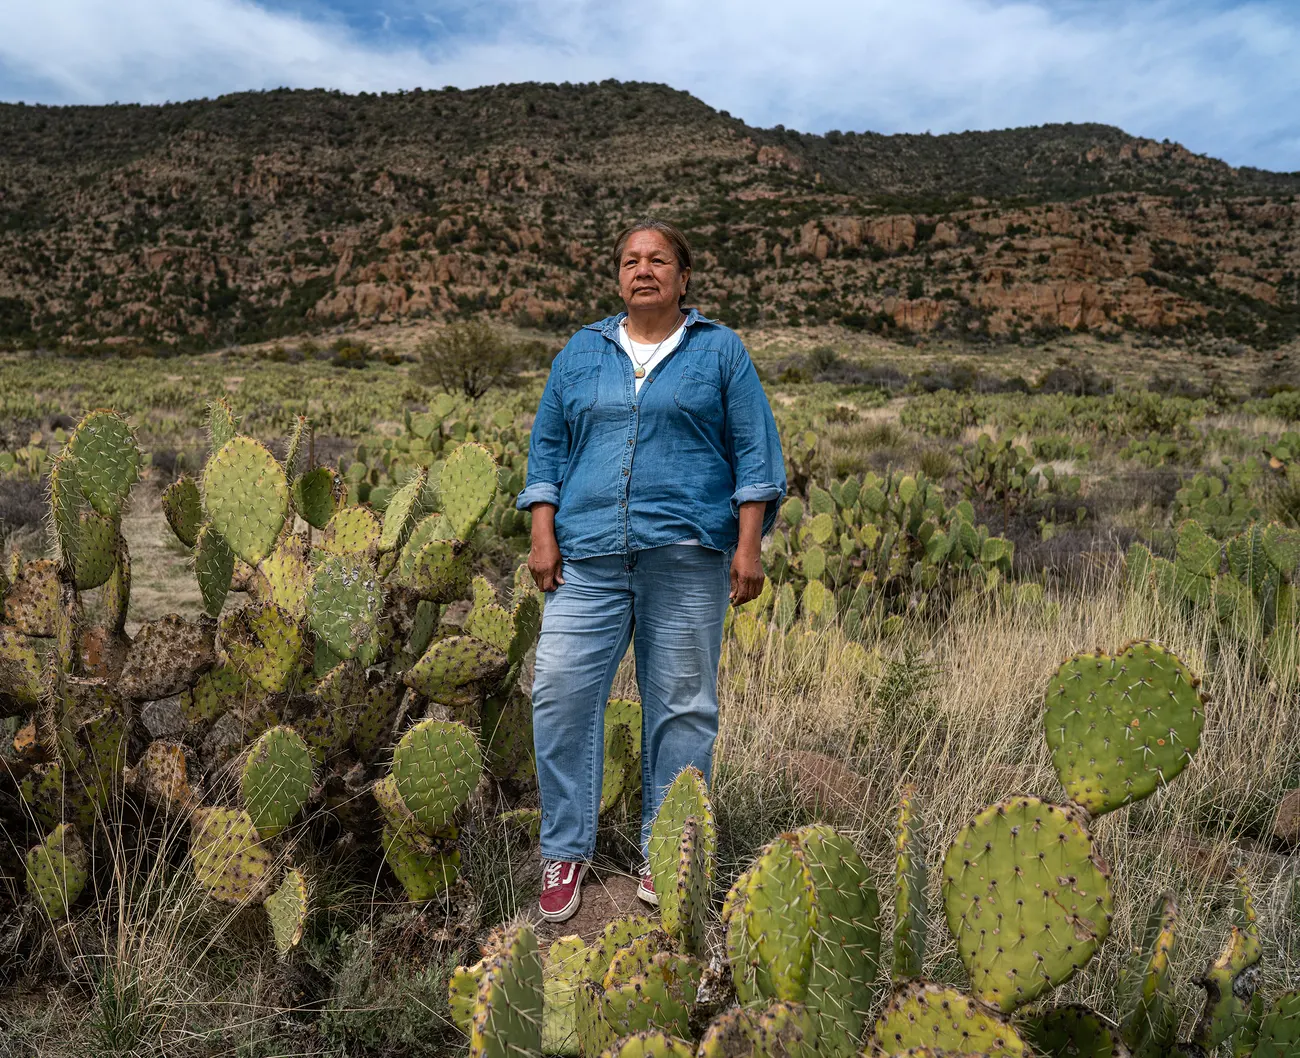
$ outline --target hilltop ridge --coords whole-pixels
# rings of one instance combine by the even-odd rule
[[[1075,329],[1222,338],[1266,349],[1292,343],[1300,332],[1300,176],[1225,165],[1181,147],[1090,124],[947,134],[806,133],[753,127],[667,85],[608,82],[586,85],[523,84],[377,95],[281,90],[154,106],[62,107],[0,104],[0,342],[12,346],[110,341],[163,342],[202,346],[315,330],[346,322],[479,314],[557,328],[612,310],[604,256],[611,235],[631,216],[654,212],[682,223],[701,253],[696,292],[703,307],[742,327],[822,321],[886,333],[919,332],[983,340]]]

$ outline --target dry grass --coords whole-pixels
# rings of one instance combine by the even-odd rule
[[[1180,998],[1189,1017],[1201,1002],[1193,981],[1227,936],[1233,892],[1231,865],[1244,866],[1256,893],[1266,945],[1265,988],[1270,995],[1293,983],[1300,969],[1300,887],[1294,863],[1269,851],[1263,841],[1280,795],[1300,777],[1300,710],[1293,687],[1269,687],[1248,660],[1214,649],[1209,627],[1160,612],[1148,598],[1128,593],[1115,576],[1100,575],[1080,592],[1061,599],[1059,614],[971,605],[960,609],[926,641],[883,642],[868,650],[846,641],[833,629],[773,643],[754,660],[731,655],[725,674],[716,799],[750,804],[790,799],[780,761],[786,750],[814,750],[840,758],[866,779],[867,796],[856,819],[836,821],[857,838],[887,900],[892,867],[893,803],[904,781],[917,784],[932,869],[932,907],[940,909],[936,874],[946,848],[959,827],[985,805],[1020,792],[1062,800],[1042,734],[1042,695],[1051,672],[1070,654],[1099,648],[1113,651],[1134,637],[1156,638],[1174,650],[1203,678],[1211,702],[1201,750],[1182,775],[1148,801],[1099,819],[1093,828],[1102,856],[1112,865],[1116,912],[1112,938],[1087,970],[1052,1000],[1080,999],[1116,1015],[1115,976],[1150,907],[1165,889],[1176,893],[1184,913],[1181,950],[1176,963]],[[947,930],[939,920],[931,924],[929,972],[962,981]]]

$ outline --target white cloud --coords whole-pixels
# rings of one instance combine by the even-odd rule
[[[365,39],[324,10],[318,18],[266,9],[244,0],[50,0],[0,7],[0,97],[52,102],[161,101],[278,85],[331,87],[352,91],[524,81],[655,80],[682,88],[753,123],[823,131],[828,128],[934,132],[1066,121],[1100,121],[1225,157],[1230,162],[1300,170],[1300,16],[1291,4],[1256,2],[1215,8],[1194,0],[1151,0],[1143,3],[959,0],[663,0],[650,4],[603,0],[506,0],[493,6],[406,0],[427,26],[418,39],[401,40],[396,31]],[[444,28],[468,22],[473,28],[458,35]]]

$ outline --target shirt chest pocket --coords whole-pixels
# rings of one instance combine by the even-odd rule
[[[599,394],[599,386],[601,366],[599,364],[576,368],[564,377],[562,385],[562,400],[565,419],[571,424],[596,404]]]
[[[679,381],[674,395],[674,399],[679,408],[698,419],[711,423],[720,420],[723,412],[721,391],[717,381],[706,377],[697,371],[686,370]]]

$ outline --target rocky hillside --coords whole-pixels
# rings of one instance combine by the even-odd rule
[[[385,95],[276,91],[162,106],[0,107],[0,343],[11,345],[117,342],[211,345],[321,329],[346,321],[481,313],[557,329],[613,309],[606,250],[614,232],[632,215],[656,213],[683,223],[700,252],[694,295],[703,308],[738,326],[832,321],[854,329],[1026,337],[1067,328],[1220,337],[1268,349],[1300,335],[1300,176],[1242,169],[1097,124],[950,135],[805,134],[757,129],[664,85],[605,83],[597,85],[519,85]]]

